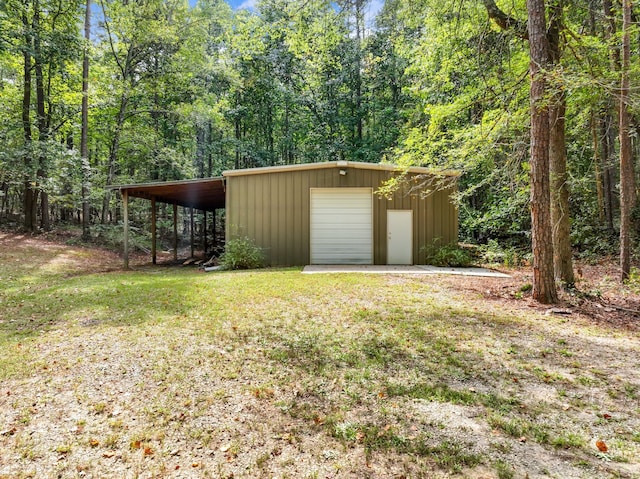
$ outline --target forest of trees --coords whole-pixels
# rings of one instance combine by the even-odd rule
[[[199,0],[194,8],[183,0],[0,0],[0,224],[16,225],[27,231],[47,230],[59,224],[83,223],[85,235],[94,227],[119,223],[118,204],[108,185],[214,176],[226,169],[338,160],[392,163],[461,170],[459,203],[461,240],[474,243],[494,242],[508,247],[533,246],[533,267],[547,276],[534,279],[534,298],[551,303],[555,298],[555,278],[573,284],[572,255],[620,254],[621,278],[628,276],[637,226],[635,165],[640,155],[640,32],[631,0],[387,0],[375,18],[371,18],[369,0],[260,0],[255,11],[232,10],[224,0]]]

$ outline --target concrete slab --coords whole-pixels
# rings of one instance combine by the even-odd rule
[[[476,276],[502,278],[509,278],[510,276],[504,273],[483,268],[459,268],[439,267],[424,265],[401,266],[399,265],[306,265],[301,273],[306,274],[343,273],[393,274],[442,274],[468,276]]]

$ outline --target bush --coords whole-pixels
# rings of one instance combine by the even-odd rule
[[[426,262],[431,265],[445,267],[466,267],[472,264],[471,254],[466,250],[455,244],[449,244],[438,246],[436,241],[434,244],[424,248],[426,255]]]
[[[228,241],[225,246],[225,250],[220,259],[220,264],[223,268],[228,270],[247,269],[252,269],[259,268],[264,266],[264,256],[262,251],[249,237],[243,237]]]
[[[501,264],[507,267],[516,267],[530,262],[530,250],[525,248],[500,244],[496,240],[490,239],[486,245],[481,245],[478,249],[480,262],[487,264]]]

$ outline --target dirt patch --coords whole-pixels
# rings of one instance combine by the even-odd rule
[[[613,259],[607,259],[598,264],[593,264],[577,262],[575,267],[577,280],[574,289],[559,289],[559,303],[555,305],[541,305],[531,299],[530,287],[532,283],[532,274],[529,268],[497,268],[511,276],[510,278],[481,278],[467,277],[463,279],[441,276],[440,281],[452,289],[474,295],[508,308],[533,310],[556,316],[563,316],[603,326],[632,331],[640,331],[640,284],[622,285],[619,281],[619,268]]]
[[[109,250],[93,247],[71,246],[64,243],[68,240],[77,240],[76,236],[59,233],[47,235],[14,234],[0,231],[0,248],[11,253],[12,260],[41,269],[49,268],[55,270],[66,271],[70,274],[75,273],[92,273],[119,270],[122,266],[122,260],[119,255]],[[46,262],[42,262],[43,254],[47,258]]]

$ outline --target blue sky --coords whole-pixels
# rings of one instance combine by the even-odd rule
[[[254,0],[227,0],[227,4],[228,2],[234,9],[237,8],[251,8],[255,5],[256,1]],[[189,0],[192,7],[196,4],[197,0]]]
[[[372,0],[369,4],[367,10],[365,19],[368,26],[371,23],[384,4],[384,0]],[[230,4],[232,8],[236,9],[243,8],[252,9],[256,6],[257,0],[225,0]],[[192,7],[196,4],[197,0],[189,0]]]

